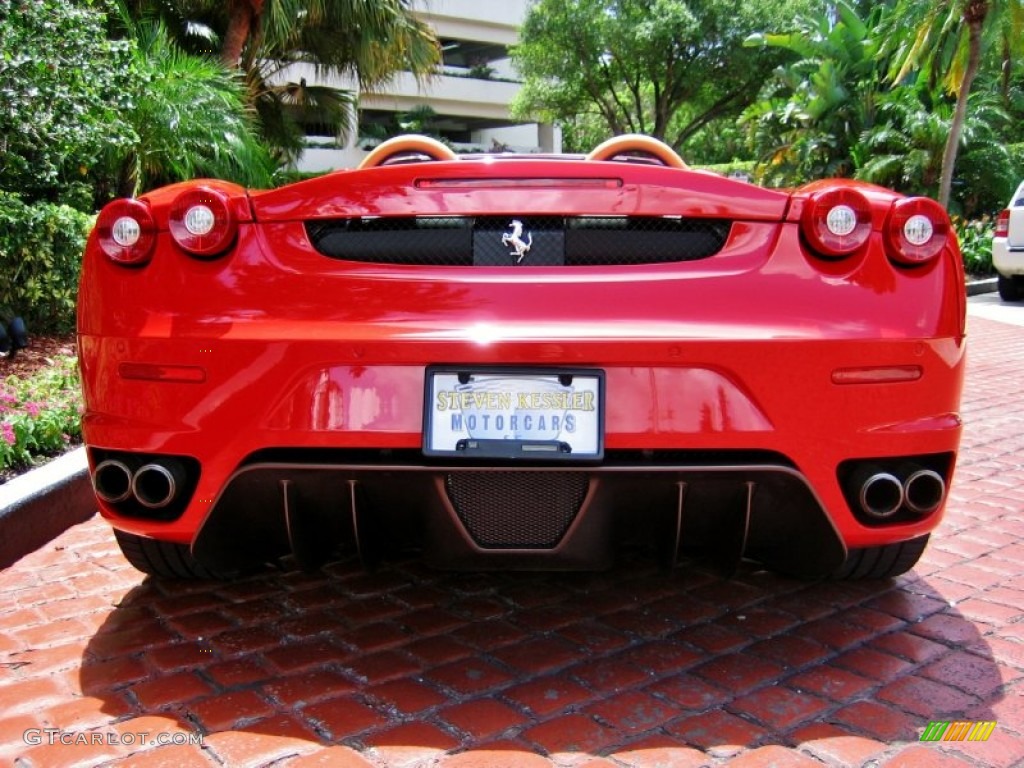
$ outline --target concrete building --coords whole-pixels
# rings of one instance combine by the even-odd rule
[[[377,91],[358,93],[359,124],[342,146],[333,137],[309,135],[307,148],[298,164],[299,170],[318,171],[355,166],[382,139],[397,132],[398,122],[426,121],[429,132],[441,135],[459,152],[488,151],[500,146],[523,152],[560,152],[561,134],[554,125],[518,123],[510,117],[509,106],[520,88],[508,56],[508,48],[516,43],[531,0],[413,0],[414,11],[433,28],[442,48],[443,62],[438,74],[423,84],[407,73],[400,73]],[[319,81],[312,68],[294,67],[285,74],[289,80]],[[358,87],[352,82],[335,81],[330,83],[353,91]]]

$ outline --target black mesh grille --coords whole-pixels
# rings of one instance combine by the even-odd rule
[[[376,263],[458,266],[472,263],[472,219],[444,217],[419,217],[384,219],[354,219],[308,222],[306,226],[311,242],[319,252],[330,257],[354,261]]]
[[[589,484],[586,473],[511,471],[507,472],[462,472],[448,474],[445,478],[446,491],[458,517],[478,546],[487,549],[550,549],[556,547],[570,526],[585,499]]]
[[[577,266],[635,265],[680,262],[706,258],[720,251],[728,238],[732,223],[724,220],[665,217],[590,216],[586,217],[443,217],[431,216],[328,220],[310,221],[305,225],[312,244],[321,253],[332,258],[358,262],[435,266]]]

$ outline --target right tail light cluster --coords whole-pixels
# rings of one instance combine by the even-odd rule
[[[168,218],[168,228],[173,239],[184,251],[197,258],[212,258],[224,253],[233,245],[238,229],[238,221],[226,194],[210,187],[198,186],[183,191],[171,203]],[[113,262],[126,266],[140,266],[150,262],[156,243],[156,224],[149,205],[137,199],[118,199],[107,205],[98,215],[96,227],[100,248]]]
[[[814,194],[807,202],[802,215],[801,226],[805,239],[815,252],[828,258],[842,258],[852,255],[864,246],[872,231],[872,207],[865,195],[856,189],[832,189]],[[905,266],[924,265],[934,260],[946,245],[951,226],[947,213],[936,201],[922,197],[899,199],[892,205],[883,227],[883,235],[887,253],[892,261]]]

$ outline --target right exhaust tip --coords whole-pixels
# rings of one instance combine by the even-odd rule
[[[149,509],[162,509],[170,504],[176,496],[180,487],[179,474],[174,468],[155,463],[150,463],[143,466],[135,473],[131,483],[131,490],[138,502]]]
[[[906,505],[909,510],[920,515],[929,514],[939,508],[945,499],[946,487],[944,479],[937,472],[927,469],[920,469],[910,474],[905,483],[904,492]]]

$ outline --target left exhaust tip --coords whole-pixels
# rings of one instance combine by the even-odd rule
[[[132,487],[133,481],[131,469],[123,462],[116,460],[106,460],[97,465],[93,477],[93,485],[95,492],[100,499],[107,503],[114,504],[127,500],[132,494]]]

